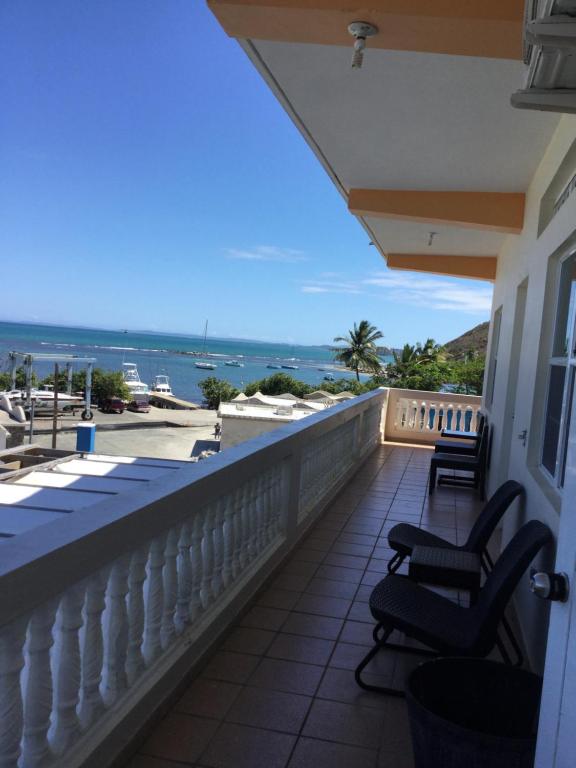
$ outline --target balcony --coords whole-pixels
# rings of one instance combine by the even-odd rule
[[[382,443],[389,418],[411,443],[432,438],[442,420],[458,412],[455,397],[379,390],[292,425],[156,479],[145,488],[116,496],[4,542],[1,571],[0,690],[0,764],[7,766],[100,766],[125,763],[137,748],[129,768],[165,768],[171,761],[202,766],[366,765],[411,764],[403,703],[362,693],[355,685],[351,671],[368,644],[371,630],[367,601],[371,587],[381,578],[387,563],[386,532],[397,521],[408,520],[457,539],[465,536],[479,508],[470,494],[441,488],[430,502],[425,490],[430,448]],[[382,655],[370,672],[376,676],[401,685],[405,661]]]

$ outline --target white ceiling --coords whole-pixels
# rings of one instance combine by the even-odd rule
[[[251,58],[271,83],[309,135],[316,151],[325,158],[330,171],[345,191],[353,187],[431,190],[456,190],[514,192],[526,190],[559,119],[557,115],[515,110],[509,105],[510,95],[522,85],[526,70],[521,62],[367,49],[362,70],[350,69],[351,49],[343,47],[251,41],[257,55]],[[494,233],[368,218],[366,222],[376,236],[381,250],[389,252],[421,252],[427,242],[427,234],[431,229],[440,233],[429,252],[486,255],[497,253],[505,236]]]

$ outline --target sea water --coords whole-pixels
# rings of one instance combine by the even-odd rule
[[[123,362],[136,363],[142,380],[151,386],[156,375],[168,374],[174,395],[199,404],[202,398],[199,382],[211,375],[223,379],[240,388],[253,381],[281,372],[320,388],[328,370],[337,378],[355,378],[354,373],[335,366],[332,353],[328,347],[309,346],[207,337],[206,354],[198,357],[178,353],[202,353],[204,338],[196,336],[162,334],[138,331],[115,331],[31,324],[0,322],[0,371],[8,371],[8,353],[13,350],[31,353],[47,353],[96,358],[95,366],[108,370],[121,370]],[[53,371],[53,363],[34,363],[34,369],[40,378]],[[195,368],[195,360],[210,361],[218,366],[212,371]],[[298,365],[298,370],[266,368],[270,365]],[[236,368],[223,365],[225,360],[238,360],[244,366]]]

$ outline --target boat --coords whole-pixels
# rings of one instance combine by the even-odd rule
[[[228,360],[230,361],[225,361],[224,365],[226,366],[233,367],[244,367],[244,364],[236,360]]]
[[[204,370],[212,370],[216,369],[217,365],[213,363],[205,361],[195,361],[195,367]],[[207,337],[208,319],[205,323],[205,328],[203,342],[202,352],[202,356],[206,356],[206,341]]]
[[[125,362],[123,365],[123,378],[132,395],[138,395],[140,400],[144,396],[149,395],[150,389],[148,385],[141,381],[136,364]]]
[[[152,392],[169,396],[174,396],[170,386],[169,379],[167,375],[157,375],[154,379],[152,387]]]
[[[299,367],[295,365],[283,364],[280,368],[294,370],[298,370]]]
[[[276,364],[268,364],[266,367],[269,369],[280,369],[281,367],[280,365]]]
[[[335,378],[333,374],[329,373],[323,377],[323,380],[328,381],[335,381]]]

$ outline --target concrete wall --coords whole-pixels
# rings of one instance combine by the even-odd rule
[[[292,422],[286,420],[270,419],[241,417],[222,415],[222,424],[221,450],[229,448],[245,441],[269,432]]]
[[[542,519],[556,535],[558,528],[561,498],[539,467],[543,417],[544,413],[549,349],[553,331],[555,307],[555,288],[547,284],[557,260],[576,239],[576,193],[569,198],[546,229],[538,237],[538,227],[541,199],[576,139],[576,117],[564,116],[561,121],[527,193],[524,231],[521,235],[508,237],[498,260],[492,315],[502,306],[502,318],[493,403],[484,403],[494,432],[489,483],[492,491],[508,477],[522,482],[527,491],[526,504],[516,507],[505,518],[503,526],[503,545],[507,542],[521,524],[532,518]],[[542,669],[547,628],[547,605],[530,595],[527,576],[516,593],[516,603],[522,624],[526,646],[535,669]],[[542,554],[540,565],[552,567],[553,551]],[[520,301],[525,287],[526,309],[522,322]],[[526,445],[517,436],[527,429]]]

